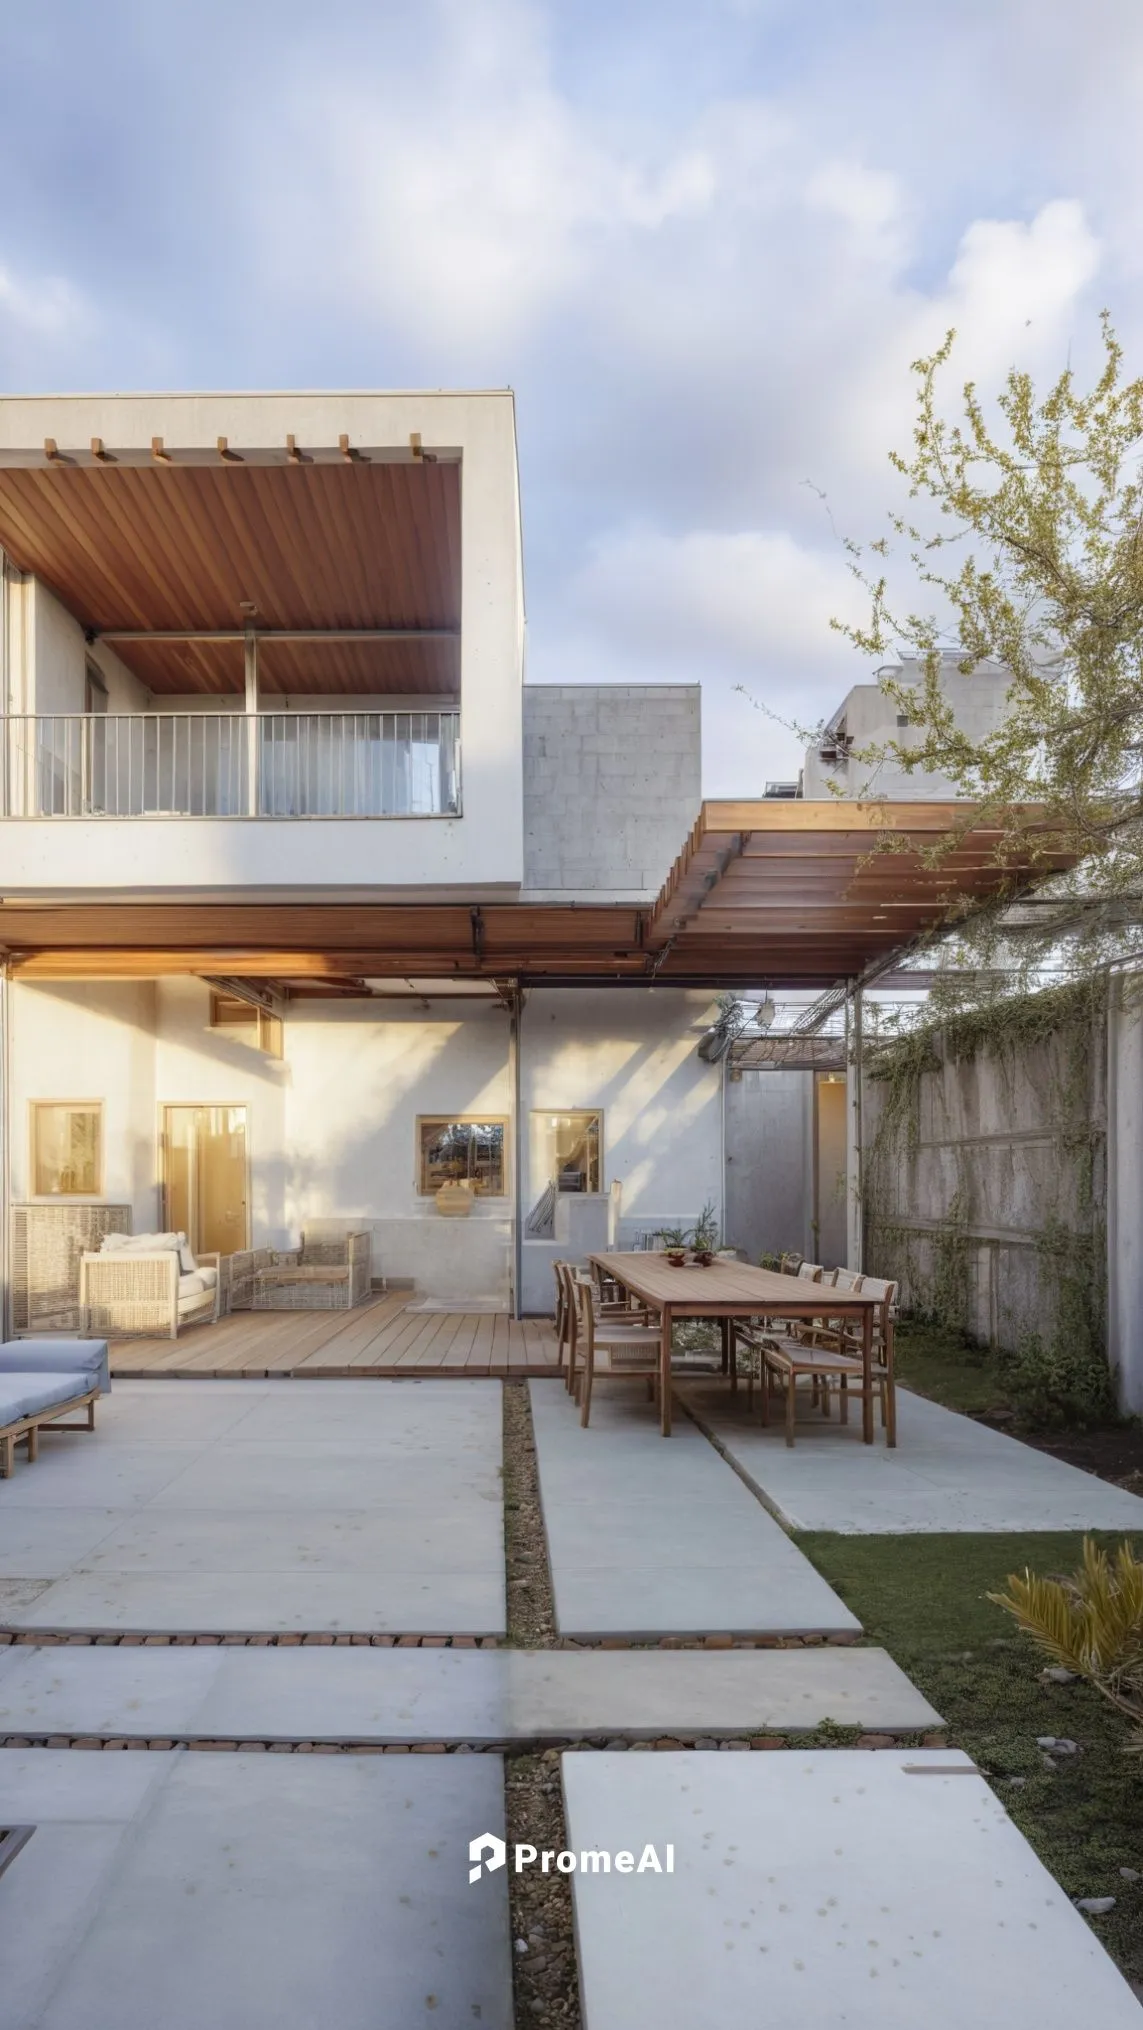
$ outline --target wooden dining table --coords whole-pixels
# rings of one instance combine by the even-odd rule
[[[733,1319],[773,1315],[783,1318],[847,1317],[861,1322],[863,1370],[862,1437],[867,1445],[874,1441],[872,1370],[875,1314],[881,1300],[841,1291],[797,1277],[718,1257],[709,1267],[693,1263],[673,1267],[662,1253],[644,1252],[592,1253],[587,1259],[662,1318],[660,1393],[661,1430],[664,1437],[671,1434],[671,1333],[675,1319],[717,1319],[721,1324],[724,1368],[734,1359]]]

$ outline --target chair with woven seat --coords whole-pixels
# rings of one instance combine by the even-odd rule
[[[603,1318],[598,1315],[595,1287],[590,1277],[580,1275],[574,1280],[578,1305],[577,1339],[582,1356],[582,1376],[578,1385],[582,1427],[589,1423],[593,1383],[597,1372],[610,1378],[645,1379],[648,1398],[653,1401],[661,1370],[662,1346],[662,1326],[629,1324],[615,1318]],[[608,1357],[606,1367],[598,1366],[597,1357],[602,1352]]]
[[[872,1382],[879,1399],[881,1421],[889,1447],[896,1446],[896,1414],[894,1360],[894,1338],[898,1282],[838,1271],[837,1287],[877,1299],[877,1309],[873,1312]],[[849,1359],[853,1371],[860,1375],[862,1371],[862,1334],[854,1319],[838,1317],[815,1325],[813,1344]],[[843,1378],[840,1389],[841,1419],[846,1422],[849,1390]]]
[[[570,1394],[575,1395],[577,1386],[577,1353],[580,1337],[579,1307],[576,1291],[580,1280],[592,1282],[592,1278],[574,1265],[565,1262],[557,1265],[557,1278],[563,1284],[563,1345],[568,1355],[564,1382]],[[615,1320],[640,1325],[647,1325],[651,1319],[650,1311],[625,1292],[621,1301],[603,1302],[595,1290],[595,1315],[597,1320]],[[564,1364],[561,1350],[560,1367]]]

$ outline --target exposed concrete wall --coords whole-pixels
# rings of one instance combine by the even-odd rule
[[[866,1083],[866,1261],[870,1272],[900,1279],[904,1304],[929,1308],[936,1296],[950,1323],[961,1323],[976,1339],[1014,1351],[1029,1333],[1050,1344],[1059,1324],[1061,1263],[1095,1257],[1094,1314],[1100,1319],[1104,1309],[1102,1241],[1106,1209],[1107,1048],[1103,1021],[1092,1022],[1090,1038],[1060,1033],[1010,1049],[982,1048],[956,1062],[941,1035],[935,1040],[940,1067],[920,1074],[912,1118],[888,1119],[889,1086],[873,1078]]]
[[[1108,1064],[1108,1349],[1112,1366],[1118,1375],[1121,1408],[1134,1415],[1143,1414],[1143,1004],[1139,995],[1143,980],[1137,971],[1114,981],[1109,1005]]]
[[[528,686],[524,690],[524,877],[526,889],[556,896],[598,894],[601,899],[654,899],[698,815],[701,798],[700,686],[696,685],[628,686]]]
[[[813,1073],[800,1071],[759,1070],[729,1076],[726,1087],[726,1244],[742,1248],[756,1261],[762,1252],[797,1252],[813,1259]]]

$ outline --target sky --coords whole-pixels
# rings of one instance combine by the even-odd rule
[[[995,387],[1014,363],[1045,377],[1094,360],[1099,309],[1110,308],[1134,373],[1143,372],[1143,6],[1129,0],[732,0],[324,0],[43,0],[0,13],[0,391],[209,388],[510,386],[516,391],[524,520],[529,682],[702,682],[705,793],[749,796],[798,768],[797,725],[823,719],[872,668],[829,624],[863,614],[842,541],[878,536],[899,497],[887,454],[909,442],[912,362],[956,327],[956,377]]]

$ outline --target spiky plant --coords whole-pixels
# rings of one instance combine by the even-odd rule
[[[1081,1570],[1063,1579],[1041,1578],[1030,1571],[1009,1575],[1007,1592],[989,1594],[989,1599],[1009,1612],[1033,1643],[1056,1662],[1086,1679],[1139,1729],[1131,1745],[1133,1752],[1143,1752],[1143,1565],[1125,1541],[1112,1558],[1090,1538],[1085,1538]]]

